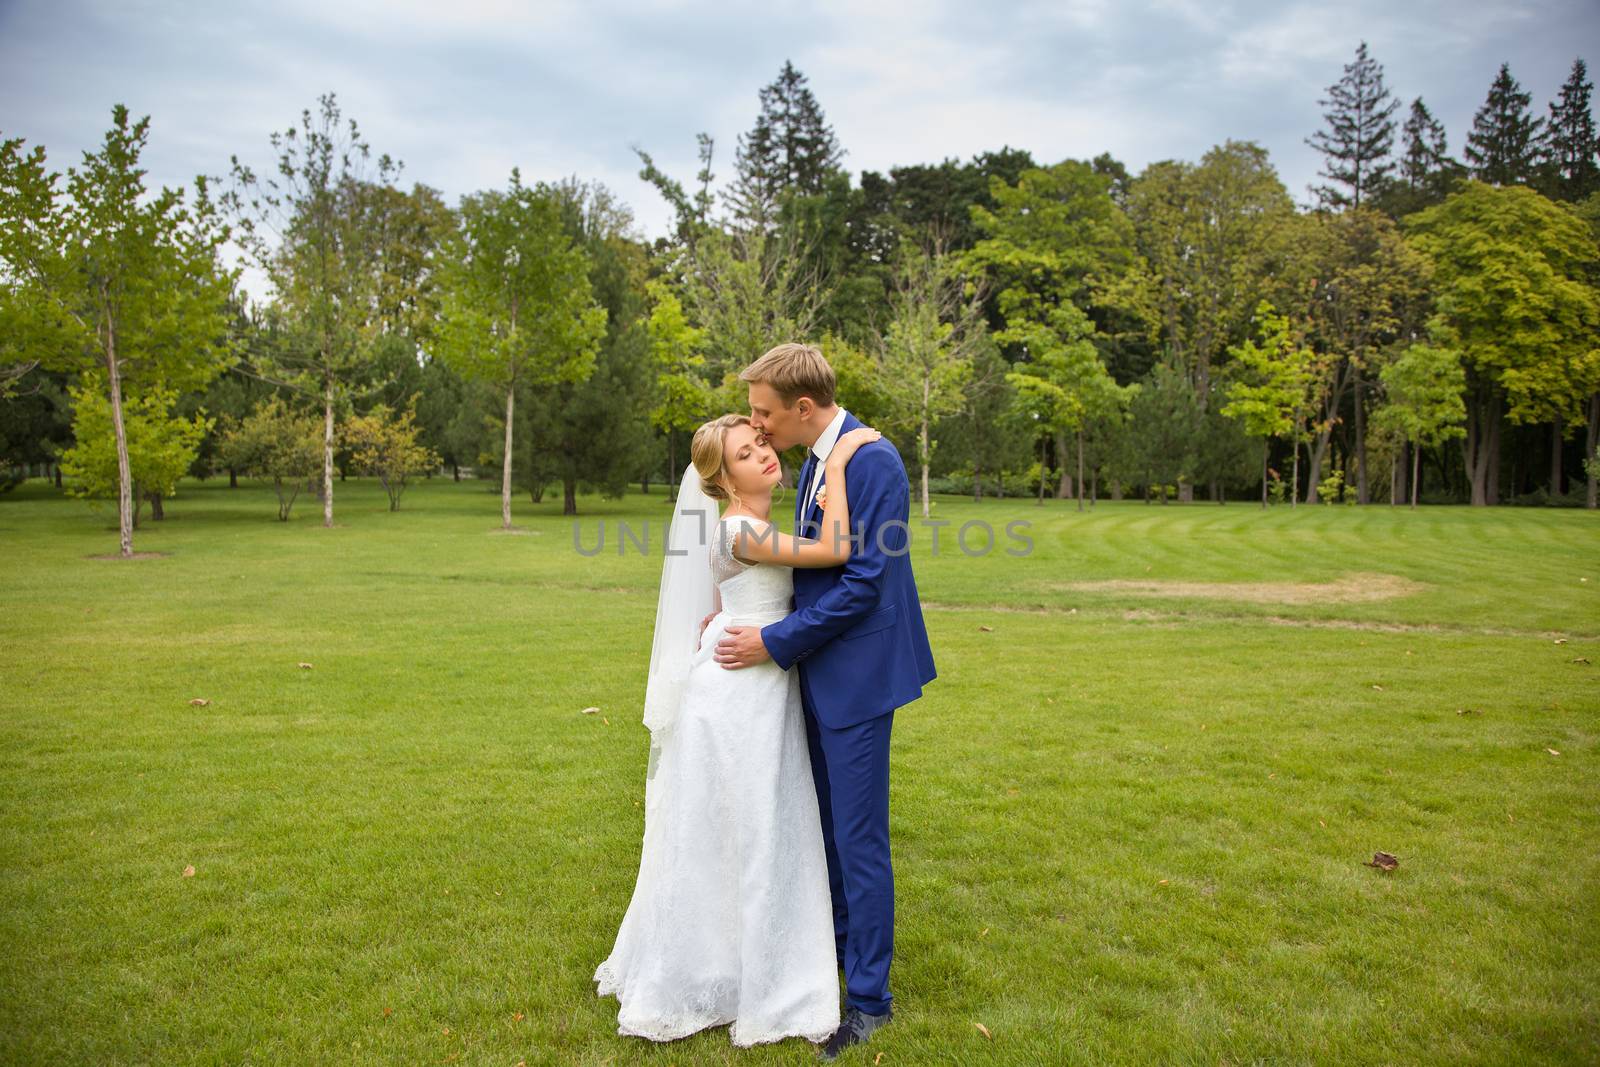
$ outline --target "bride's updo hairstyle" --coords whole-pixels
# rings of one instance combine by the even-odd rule
[[[725,457],[725,438],[728,430],[737,425],[750,423],[749,416],[733,413],[729,413],[703,423],[694,433],[691,445],[691,460],[701,479],[703,492],[716,501],[729,501],[733,495],[728,484]]]

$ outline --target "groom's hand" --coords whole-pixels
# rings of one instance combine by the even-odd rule
[[[761,638],[759,627],[733,626],[726,629],[726,635],[717,644],[714,659],[726,669],[737,669],[756,665],[771,658]]]

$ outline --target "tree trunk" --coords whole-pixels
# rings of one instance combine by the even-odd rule
[[[58,462],[54,467],[54,475],[53,473],[54,487],[58,490],[62,488],[62,472],[60,464]],[[1593,494],[1593,482],[1591,479],[1591,499]],[[1591,500],[1590,507],[1594,506]]]
[[[324,528],[333,527],[333,509],[332,502],[334,435],[333,388],[331,378],[324,385],[324,466],[322,494],[323,498]]]
[[[1500,504],[1500,462],[1501,450],[1502,402],[1500,397],[1496,395],[1491,420],[1488,427],[1489,441],[1489,453],[1485,492],[1487,505],[1494,506]]]
[[[1072,492],[1071,478],[1066,461],[1068,453],[1064,430],[1058,429],[1055,435],[1055,454],[1058,466],[1059,474],[1056,499],[1068,499]]]
[[[1414,510],[1417,506],[1420,489],[1420,459],[1421,453],[1420,442],[1415,442],[1411,444],[1413,462],[1410,507]]]
[[[1264,509],[1268,507],[1268,463],[1270,448],[1270,439],[1264,439],[1263,444],[1262,470],[1261,477],[1262,482],[1261,499],[1261,504]]]
[[[164,512],[162,499],[160,493],[149,493],[149,498],[151,506],[151,517],[153,521],[160,521],[164,519]]]
[[[133,556],[132,533],[134,524],[133,505],[133,491],[125,425],[119,363],[116,353],[115,325],[108,315],[105,330],[105,351],[118,466],[119,488],[119,551],[124,558]]]
[[[451,464],[453,476],[453,481],[457,483],[461,480],[460,469],[459,464],[453,463]]]
[[[1600,459],[1595,452],[1600,444],[1600,392],[1595,392],[1590,398],[1586,438],[1585,464],[1586,478],[1586,508],[1595,510],[1600,504],[1600,479],[1596,467],[1600,465]],[[59,467],[57,473],[57,483],[59,487]]]
[[[1355,425],[1357,472],[1357,504],[1365,505],[1370,503],[1366,455],[1364,399],[1361,378],[1359,368],[1355,368],[1352,373]]]
[[[929,469],[931,458],[931,451],[929,439],[930,432],[927,403],[929,386],[925,379],[924,388],[924,404],[919,434],[918,448],[920,471],[922,517],[926,520],[930,517],[929,484]]]
[[[1083,435],[1081,427],[1076,432],[1077,444],[1077,510],[1081,513],[1084,509],[1083,491],[1084,481],[1084,462]]]
[[[1551,447],[1550,493],[1552,499],[1558,498],[1563,494],[1562,483],[1562,465],[1563,421],[1559,413],[1554,419],[1552,424]]]
[[[572,478],[568,477],[563,480],[564,492],[563,515],[576,515],[576,484]]]
[[[508,386],[506,405],[502,489],[502,506],[503,530],[512,530],[511,511],[512,454],[513,442],[513,424],[515,380]]]

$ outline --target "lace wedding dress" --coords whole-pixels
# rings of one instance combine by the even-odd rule
[[[786,672],[769,660],[752,667],[725,669],[711,657],[728,625],[765,625],[791,612],[793,568],[770,563],[746,564],[731,556],[730,537],[737,523],[760,525],[745,515],[721,518],[711,540],[711,567],[724,609],[709,622],[694,658],[678,717],[647,774],[644,835],[637,883],[610,955],[595,971],[598,995],[615,994],[619,999],[618,1032],[663,1042],[710,1027],[729,1023],[732,1044],[746,1046],[798,1036],[822,1043],[839,1027],[840,1015],[832,912],[825,856],[796,672]]]

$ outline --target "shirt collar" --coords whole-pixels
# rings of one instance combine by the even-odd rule
[[[811,453],[816,456],[819,461],[826,461],[841,432],[842,425],[848,412],[841,405],[829,424],[823,431],[816,442],[810,449]]]

